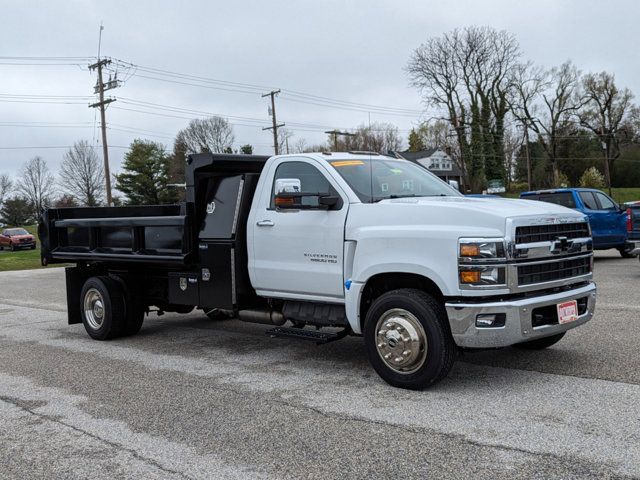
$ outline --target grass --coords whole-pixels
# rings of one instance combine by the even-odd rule
[[[5,247],[5,251],[0,252],[0,272],[6,271],[21,270],[44,268],[41,264],[39,244],[35,250],[28,249],[26,250],[8,251]],[[37,237],[37,225],[32,225],[21,227]],[[63,264],[56,264],[51,267],[64,266]]]
[[[34,250],[19,250],[14,252],[8,251],[0,252],[0,272],[5,271],[21,270],[42,268],[40,260],[40,251],[38,248]]]

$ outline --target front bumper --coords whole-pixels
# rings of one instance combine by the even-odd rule
[[[584,286],[563,292],[509,301],[485,302],[467,302],[463,303],[449,302],[445,304],[454,340],[458,346],[468,348],[492,348],[503,347],[564,332],[583,324],[591,319],[595,311],[596,295],[596,284],[592,282]],[[587,307],[577,320],[567,324],[560,324],[556,323],[537,326],[532,325],[532,310],[542,307],[555,305],[566,301],[579,299],[587,297]],[[483,314],[502,314],[506,315],[505,325],[501,327],[486,328],[476,327],[476,316]]]

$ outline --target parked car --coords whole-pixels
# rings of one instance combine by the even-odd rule
[[[36,249],[36,240],[34,235],[30,234],[23,228],[7,228],[9,229],[4,229],[0,235],[0,250],[2,250],[6,247],[14,251],[23,248]]]
[[[629,240],[628,223],[628,217],[629,213],[627,207],[618,204],[602,191],[594,189],[582,188],[562,188],[558,189],[524,192],[520,194],[520,198],[530,200],[536,200],[555,204],[574,209],[583,213],[588,217],[592,232],[594,249],[602,250],[614,248],[618,250],[623,258],[631,257],[636,244]]]

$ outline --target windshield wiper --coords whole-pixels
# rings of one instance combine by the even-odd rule
[[[373,197],[372,203],[376,203],[382,200],[391,199],[409,198],[418,197],[439,197],[450,196],[446,194],[440,193],[441,194],[429,195],[406,194],[393,194],[388,196],[382,197]]]
[[[416,195],[414,194],[408,194],[404,195],[392,194],[392,195],[381,197],[373,197],[372,199],[372,203],[376,203],[381,201],[383,200],[392,199],[405,198],[412,197],[416,197]]]
[[[386,198],[392,199],[403,198],[416,197],[419,195],[413,194],[393,194]]]

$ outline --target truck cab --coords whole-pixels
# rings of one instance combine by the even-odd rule
[[[66,269],[69,324],[82,322],[92,339],[107,340],[138,332],[145,314],[152,310],[186,313],[198,307],[210,316],[222,312],[240,320],[271,325],[267,335],[325,343],[349,335],[362,336],[370,362],[378,374],[392,386],[420,389],[444,379],[461,350],[507,347],[542,349],[557,343],[567,331],[590,321],[595,310],[596,288],[592,280],[592,241],[586,216],[573,210],[549,203],[497,198],[468,198],[424,168],[407,161],[367,152],[322,152],[269,157],[205,154],[189,155],[186,167],[186,203],[166,206],[51,209],[44,214],[39,227],[43,264],[70,262],[77,264]]]
[[[616,248],[623,257],[629,257],[634,246],[628,239],[628,219],[629,213],[626,207],[622,207],[602,191],[596,189],[580,188],[563,188],[561,189],[530,191],[521,193],[520,198],[528,200],[534,200],[552,203],[576,210],[584,214],[588,217],[593,239],[594,248],[600,250]]]

